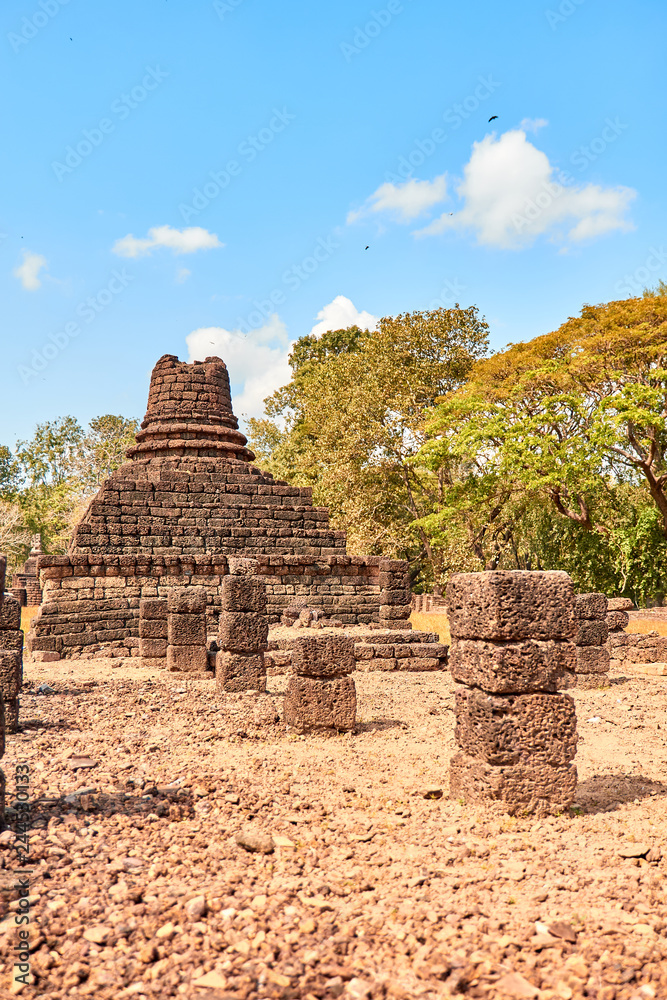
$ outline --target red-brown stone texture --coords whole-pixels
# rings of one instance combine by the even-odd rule
[[[558,571],[539,572],[519,571],[490,571],[492,572],[454,574],[447,587],[447,606],[451,638],[515,641],[525,639],[548,640],[572,640],[576,637],[577,621],[572,581],[566,573]]]
[[[0,694],[5,706],[5,727],[7,732],[14,733],[18,728],[19,694],[23,679],[22,662],[24,637],[20,627],[21,623],[21,607],[15,598],[5,595],[0,607]]]
[[[169,589],[203,586],[207,594],[207,628],[217,628],[221,604],[221,582],[237,559],[256,559],[253,569],[266,585],[268,620],[276,623],[295,596],[308,597],[308,605],[348,625],[388,622],[392,628],[409,629],[410,593],[405,561],[346,555],[345,533],[330,529],[328,509],[312,506],[312,490],[290,486],[257,469],[232,411],[226,366],[218,357],[188,364],[166,354],[154,368],[145,420],[125,463],[105,482],[75,530],[67,556],[43,556],[38,560],[44,600],[31,628],[30,649],[74,656],[110,646],[136,654],[139,647],[139,603],[142,598],[165,597]]]
[[[320,730],[339,731],[348,731],[354,729],[356,722],[356,690],[353,678],[348,676],[324,679],[294,675],[290,676],[284,702],[284,722],[300,733]]]
[[[456,724],[455,735],[461,751],[450,761],[450,796],[468,801],[501,800],[510,812],[559,812],[573,801],[577,771],[572,763],[577,747],[575,702],[567,695],[557,693],[557,687],[574,685],[578,651],[572,640],[583,623],[579,622],[572,583],[566,573],[513,571],[455,575],[447,588],[448,611],[451,635],[450,666],[454,679],[467,685],[457,689],[455,697]],[[597,611],[599,602],[583,602],[583,609]]]
[[[38,606],[42,599],[42,591],[39,581],[38,561],[42,554],[41,543],[39,536],[35,536],[29,556],[21,570],[12,577],[12,591],[18,600],[18,591],[25,591],[25,602],[18,601],[28,606]]]

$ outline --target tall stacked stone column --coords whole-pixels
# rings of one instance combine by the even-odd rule
[[[216,654],[216,685],[219,692],[237,692],[251,690],[262,692],[266,691],[266,668],[264,653],[268,646],[268,626],[266,589],[264,583],[252,574],[256,567],[254,560],[239,559],[229,561],[230,575],[222,579],[221,590],[222,611],[220,616],[218,642],[221,650]]]
[[[22,686],[23,670],[22,654],[23,650],[23,633],[21,629],[21,607],[15,598],[5,595],[0,610],[0,696],[4,703],[6,731],[13,734],[18,730],[19,707],[19,693]]]
[[[406,570],[406,563],[401,560],[382,559],[379,566],[379,583],[381,590],[379,616],[380,624],[387,628],[400,630],[412,628],[409,620],[412,610],[409,574]]]
[[[354,729],[356,722],[356,690],[353,678],[349,676],[355,669],[355,639],[340,635],[304,637],[297,640],[292,649],[292,667],[294,671],[289,680],[284,703],[284,722],[299,732],[326,731],[348,731]]]
[[[205,673],[208,665],[206,615],[206,592],[204,588],[196,587],[172,588],[167,595],[167,670],[175,672]]]
[[[581,688],[598,688],[607,686],[610,663],[610,654],[606,645],[609,630],[607,622],[608,604],[606,596],[600,593],[585,593],[576,596],[576,607],[578,623],[576,639],[577,649],[577,686]]]
[[[450,797],[469,801],[500,800],[510,812],[554,813],[572,804],[578,776],[573,762],[577,746],[575,701],[558,689],[573,686],[577,655],[574,641],[577,625],[573,585],[567,573],[513,571],[462,574],[453,576],[446,591],[451,639],[449,662],[454,680],[460,684],[455,693],[456,739],[460,749],[450,764]]]

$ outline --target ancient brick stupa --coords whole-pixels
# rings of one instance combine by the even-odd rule
[[[253,556],[267,588],[269,618],[276,623],[294,596],[308,596],[309,604],[349,625],[398,620],[409,615],[385,589],[382,575],[398,565],[376,557],[347,557],[345,533],[330,529],[328,509],[312,506],[312,490],[289,486],[251,465],[254,457],[232,411],[229,379],[225,364],[216,356],[189,365],[168,354],[159,360],[152,373],[146,416],[126,462],[104,483],[75,530],[67,556],[40,556],[39,565],[44,599],[29,636],[29,649],[36,654],[78,655],[109,646],[135,652],[139,642],[139,599],[165,595],[170,587],[192,584],[205,587],[208,597],[207,618],[212,629],[216,628],[220,607],[220,581],[228,573],[227,556]]]

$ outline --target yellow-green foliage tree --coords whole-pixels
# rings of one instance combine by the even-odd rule
[[[604,580],[643,599],[664,594],[667,542],[667,290],[663,287],[645,297],[586,307],[554,332],[476,362],[466,383],[440,402],[425,425],[430,436],[417,459],[448,482],[440,505],[418,523],[435,545],[445,544],[455,525],[467,536],[480,568],[511,563],[557,564],[590,584]],[[592,566],[599,563],[597,579]],[[567,559],[568,551],[579,558]]]

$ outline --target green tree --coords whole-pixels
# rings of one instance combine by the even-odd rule
[[[434,556],[429,537],[414,521],[433,509],[441,489],[438,475],[415,459],[427,437],[423,418],[438,398],[463,384],[474,362],[487,352],[487,325],[474,306],[466,309],[459,308],[408,313],[381,319],[377,331],[360,331],[357,327],[326,333],[322,338],[302,337],[289,356],[293,374],[291,381],[266,401],[267,420],[250,422],[251,445],[275,475],[297,484],[313,486],[315,502],[329,506],[334,525],[346,529],[351,551],[400,555],[413,561],[415,574],[422,570],[431,575]]]
[[[107,414],[91,420],[88,428],[77,449],[74,467],[86,488],[96,491],[107,477],[125,461],[125,453],[135,442],[135,436],[140,427],[137,420],[115,415]]]

